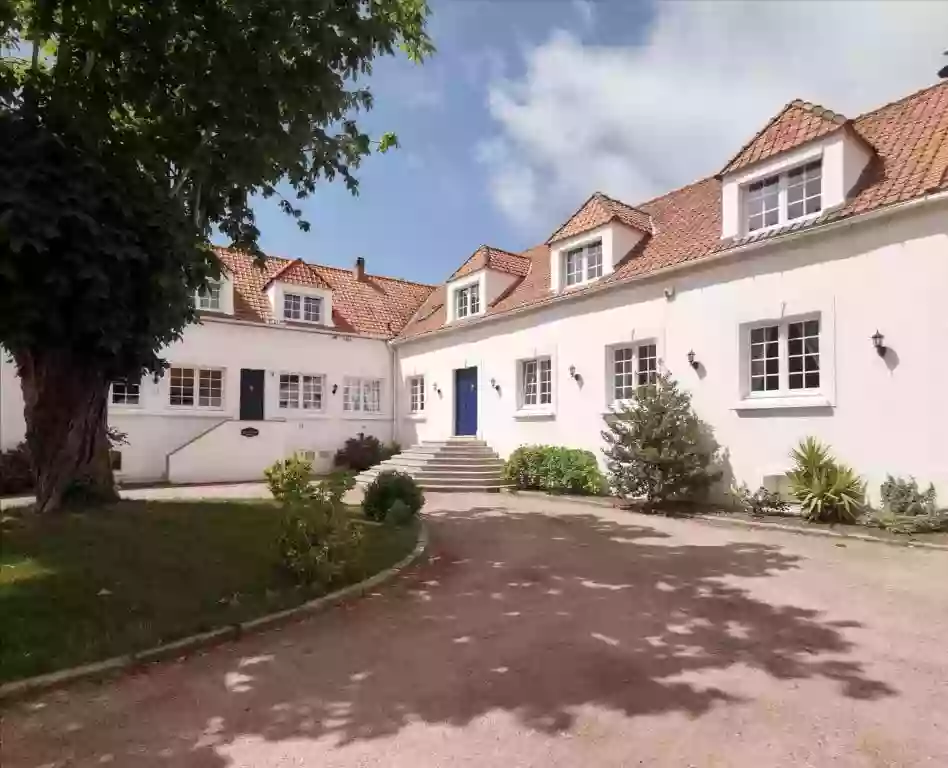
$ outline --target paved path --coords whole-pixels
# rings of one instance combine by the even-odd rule
[[[638,516],[550,501],[473,494],[429,497],[433,558],[379,593],[309,620],[106,684],[81,686],[18,705],[4,717],[3,768],[50,766],[295,766],[423,768],[438,766],[628,766],[718,768],[941,766],[948,764],[948,554]]]

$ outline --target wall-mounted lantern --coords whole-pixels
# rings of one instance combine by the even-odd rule
[[[499,392],[500,390],[500,386],[497,382],[495,378],[491,378],[490,381],[490,385],[494,390]]]
[[[877,329],[871,338],[874,347],[877,353],[880,357],[884,357],[888,349],[884,344],[884,335]]]
[[[442,394],[442,392],[437,383],[433,383],[432,386],[433,391],[440,397]]]
[[[338,384],[333,383],[335,384],[332,385],[331,391],[334,396],[337,393],[338,389]]]
[[[687,359],[689,364],[693,369],[698,370],[700,363],[696,359],[696,355],[694,351],[690,350],[687,355]]]
[[[575,380],[579,379],[579,374],[577,372],[575,365],[570,365],[569,370],[569,376]]]

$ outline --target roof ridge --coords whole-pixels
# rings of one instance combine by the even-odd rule
[[[485,244],[481,246],[490,250],[497,251],[505,254],[522,258],[530,258],[525,256],[521,253],[516,252],[497,247]]]
[[[851,120],[857,122],[884,110],[915,98],[928,91],[934,90],[941,87],[948,87],[948,81],[944,79],[930,85],[917,90],[898,99],[886,103],[866,112],[860,114]]]
[[[350,269],[333,265],[321,264],[307,261],[301,257],[291,258],[264,253],[266,258],[288,263],[281,267],[281,271],[291,264],[298,262],[311,268],[316,268],[334,270],[342,272],[350,272]],[[366,277],[373,277],[428,288],[433,288],[441,284],[432,284],[409,280],[402,278],[376,274],[366,273]],[[213,248],[227,253],[245,255],[252,258],[251,254],[245,250],[235,249],[229,247],[211,244]],[[271,276],[268,280],[273,280]]]
[[[423,283],[402,278],[372,273],[365,273],[365,277],[370,277],[418,286],[428,288],[433,288],[441,284],[433,284]],[[319,264],[308,262],[303,262],[312,267],[331,270],[348,273],[351,273],[351,268],[341,267],[333,265]]]
[[[810,112],[818,117],[829,119],[842,125],[844,123],[849,121],[849,118],[833,110],[827,108],[818,103],[796,98],[790,104],[798,107]]]

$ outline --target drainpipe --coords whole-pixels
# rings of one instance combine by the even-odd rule
[[[390,353],[391,361],[391,391],[392,437],[392,441],[398,438],[397,432],[398,418],[398,396],[397,392],[398,388],[398,381],[397,377],[398,367],[398,350],[389,342],[385,342]]]

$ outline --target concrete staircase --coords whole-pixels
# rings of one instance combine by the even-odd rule
[[[415,478],[423,490],[439,492],[464,491],[498,491],[507,485],[502,478],[503,462],[483,440],[465,437],[453,437],[444,441],[420,443],[360,474],[356,480],[361,486],[369,483],[383,470],[397,470],[409,474]]]

